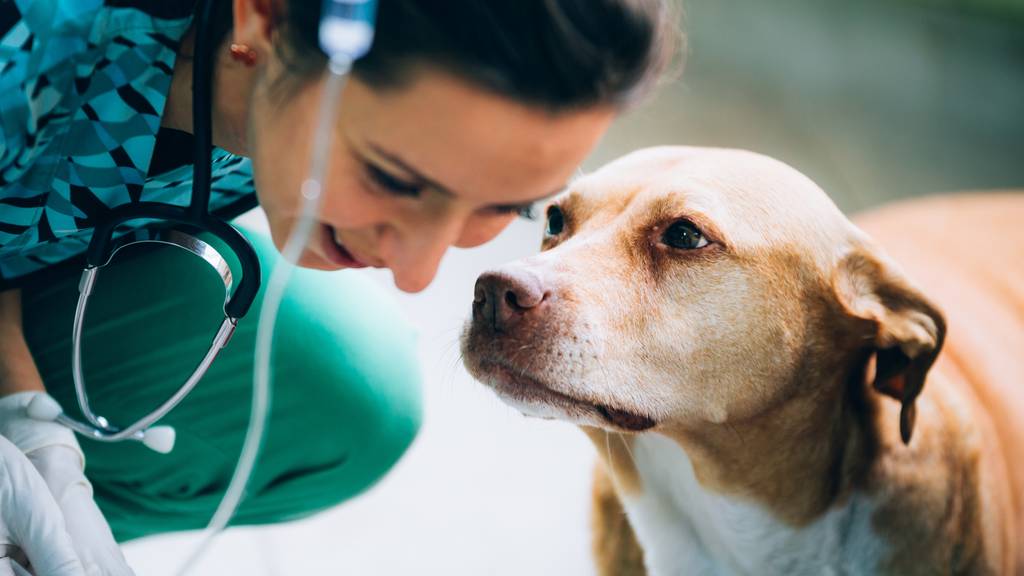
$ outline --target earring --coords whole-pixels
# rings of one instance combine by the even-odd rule
[[[246,66],[251,67],[256,63],[257,55],[256,51],[244,44],[238,44],[232,43],[230,46],[230,52],[231,56],[235,61],[240,62]]]

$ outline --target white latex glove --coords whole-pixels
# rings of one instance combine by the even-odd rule
[[[63,515],[63,522],[73,550],[85,572],[55,571],[51,573],[60,576],[83,573],[87,576],[134,576],[116,542],[106,521],[93,499],[93,488],[84,475],[84,456],[72,431],[57,423],[32,419],[26,413],[26,407],[39,392],[24,392],[0,398],[0,434],[21,451],[44,482],[57,508],[58,518]],[[31,554],[32,546],[42,546],[46,550],[65,550],[60,540],[53,543],[44,540],[30,544],[23,541],[16,542],[27,554],[38,576],[50,575]],[[47,533],[40,536],[48,538],[56,534]],[[0,512],[6,521],[7,512]],[[38,491],[33,487],[31,495]],[[17,498],[23,498],[19,492]]]
[[[27,557],[38,576],[81,576],[85,574],[65,527],[63,515],[43,479],[35,468],[21,451],[4,437],[0,436],[0,546],[4,547],[5,558],[0,559],[0,576],[28,574],[12,556]]]

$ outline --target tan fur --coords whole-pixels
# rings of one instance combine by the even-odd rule
[[[646,570],[643,563],[643,552],[630,525],[624,509],[617,495],[615,486],[604,462],[599,462],[595,467],[594,474],[592,516],[591,520],[593,529],[592,546],[595,564],[599,576],[646,576]]]
[[[779,162],[742,151],[660,147],[632,154],[580,180],[558,204],[565,213],[566,232],[545,240],[542,254],[502,268],[501,278],[484,278],[485,288],[527,286],[542,298],[505,316],[502,325],[476,308],[462,345],[469,370],[526,413],[567,419],[583,426],[611,474],[612,485],[624,499],[644,494],[644,475],[631,462],[626,425],[671,438],[686,455],[702,489],[760,505],[782,524],[800,531],[856,496],[873,502],[872,530],[891,550],[877,569],[889,574],[1024,574],[1023,503],[1024,391],[1024,194],[982,195],[916,201],[863,216],[859,221],[875,242],[850,223],[812,182]],[[630,539],[614,509],[606,478],[598,474],[595,489],[595,541],[611,548],[596,557],[605,574],[616,573],[631,554],[619,550]],[[696,223],[711,244],[692,252],[669,248],[660,240],[667,227],[681,218]],[[477,307],[495,299],[479,289]]]
[[[632,458],[632,438],[626,435],[590,426],[581,426],[582,430],[601,453],[605,469],[608,473],[609,479],[613,481],[615,487],[619,492],[626,493],[639,492],[642,488],[642,483]]]
[[[591,426],[580,427],[602,455],[594,470],[592,513],[592,548],[598,576],[646,576],[642,550],[631,527],[618,494],[632,494],[642,490],[642,483],[632,457],[632,438],[623,434]]]
[[[936,416],[936,428],[944,429],[947,443],[961,447],[962,452],[954,458],[976,500],[976,510],[964,510],[964,515],[974,515],[983,528],[988,546],[1003,552],[1004,561],[996,564],[998,574],[1024,573],[1024,396],[1024,225],[1024,193],[958,195],[906,202],[863,215],[855,221],[885,247],[887,251],[944,311],[949,328],[946,344],[935,365],[924,395],[943,405],[945,412]]]

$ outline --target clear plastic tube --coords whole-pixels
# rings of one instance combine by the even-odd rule
[[[186,575],[197,563],[216,537],[224,530],[243,498],[263,441],[272,397],[270,385],[273,335],[278,313],[286,286],[317,222],[328,159],[330,155],[331,137],[345,80],[353,62],[368,52],[374,36],[375,0],[324,0],[319,31],[319,43],[329,58],[312,148],[308,176],[300,188],[302,206],[300,215],[282,250],[282,260],[272,271],[259,313],[256,340],[253,391],[250,420],[239,459],[225,493],[199,543],[180,569],[178,575]]]
[[[335,124],[341,94],[352,60],[346,56],[336,54],[329,62],[315,131],[308,175],[301,185],[301,213],[282,250],[283,259],[272,271],[260,309],[256,338],[253,394],[250,418],[240,457],[223,498],[197,546],[178,571],[179,575],[189,574],[218,534],[224,530],[243,498],[263,441],[271,400],[271,369],[273,333],[285,288],[317,222],[328,158],[330,157],[331,132]]]

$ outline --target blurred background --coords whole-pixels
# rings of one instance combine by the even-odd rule
[[[689,144],[748,148],[780,158],[815,179],[847,213],[904,197],[961,190],[1024,187],[1024,0],[684,0],[681,23],[688,42],[685,72],[645,105],[630,112],[617,123],[583,167],[588,171],[635,148],[661,144]],[[518,222],[492,244],[470,251],[450,252],[434,284],[422,294],[410,296],[395,291],[387,274],[368,273],[396,300],[419,330],[426,416],[420,436],[398,466],[371,491],[341,507],[304,521],[271,527],[235,529],[221,537],[195,573],[205,575],[395,575],[404,574],[487,575],[589,575],[589,476],[596,455],[581,433],[569,425],[524,419],[467,377],[458,360],[457,336],[469,310],[474,279],[486,268],[536,251],[542,223]],[[127,556],[140,575],[172,574],[197,539],[193,533],[145,539],[126,546]],[[261,213],[246,214],[248,222],[261,223]]]
[[[779,158],[810,176],[846,211],[856,211],[894,198],[949,191],[1020,186],[1024,183],[1024,0],[863,0],[856,2],[796,0],[684,0],[682,26],[690,46],[681,80],[661,91],[654,101],[619,123],[589,161],[593,167],[628,150],[661,142],[749,148]]]

